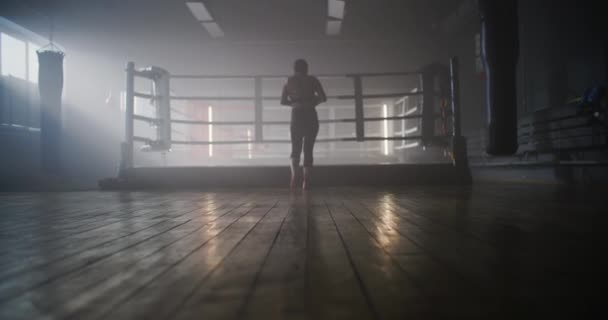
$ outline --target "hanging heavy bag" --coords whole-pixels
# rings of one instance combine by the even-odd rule
[[[44,173],[57,174],[61,172],[61,142],[62,120],[61,114],[62,104],[63,76],[63,64],[64,54],[60,51],[38,51],[39,69],[39,87],[41,106],[41,166]]]
[[[486,104],[488,135],[487,153],[493,155],[513,155],[518,149],[517,136],[517,118],[516,73],[519,49],[517,0],[479,0],[479,6],[481,17],[481,35],[482,57],[486,73]]]

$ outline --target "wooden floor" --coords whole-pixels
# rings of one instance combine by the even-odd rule
[[[592,307],[597,262],[593,253],[599,242],[599,214],[606,214],[603,190],[569,189],[545,186],[477,185],[470,187],[346,188],[322,189],[292,194],[283,189],[144,192],[0,193],[0,319],[449,319],[516,319],[574,314],[582,315]]]

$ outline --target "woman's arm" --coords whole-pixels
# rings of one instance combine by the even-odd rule
[[[318,105],[327,101],[327,97],[323,87],[320,81],[316,78],[315,79],[315,94],[317,99],[316,104],[317,105]]]
[[[292,102],[289,97],[287,87],[287,83],[283,88],[281,97],[281,101],[280,104],[284,106],[292,106]]]

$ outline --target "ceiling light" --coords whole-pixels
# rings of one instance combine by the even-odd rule
[[[344,1],[338,0],[329,0],[328,3],[328,15],[333,18],[339,19],[343,19],[344,17],[344,9],[345,5]]]
[[[213,21],[213,19],[211,15],[202,2],[186,2],[187,7],[188,7],[194,16],[198,21]]]
[[[203,25],[208,32],[213,38],[217,38],[224,37],[224,33],[218,24],[214,22],[202,22]]]
[[[327,35],[339,35],[341,31],[341,25],[342,21],[338,20],[328,20],[327,23],[326,31]]]

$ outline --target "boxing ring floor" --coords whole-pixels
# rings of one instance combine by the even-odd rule
[[[604,213],[601,191],[538,185],[477,185],[471,186],[413,187],[323,188],[291,194],[286,189],[218,189],[213,191],[141,192],[0,193],[1,230],[0,279],[0,319],[446,319],[515,319],[585,314],[593,302],[592,286],[600,266],[594,255],[601,229],[597,224],[600,213]]]

